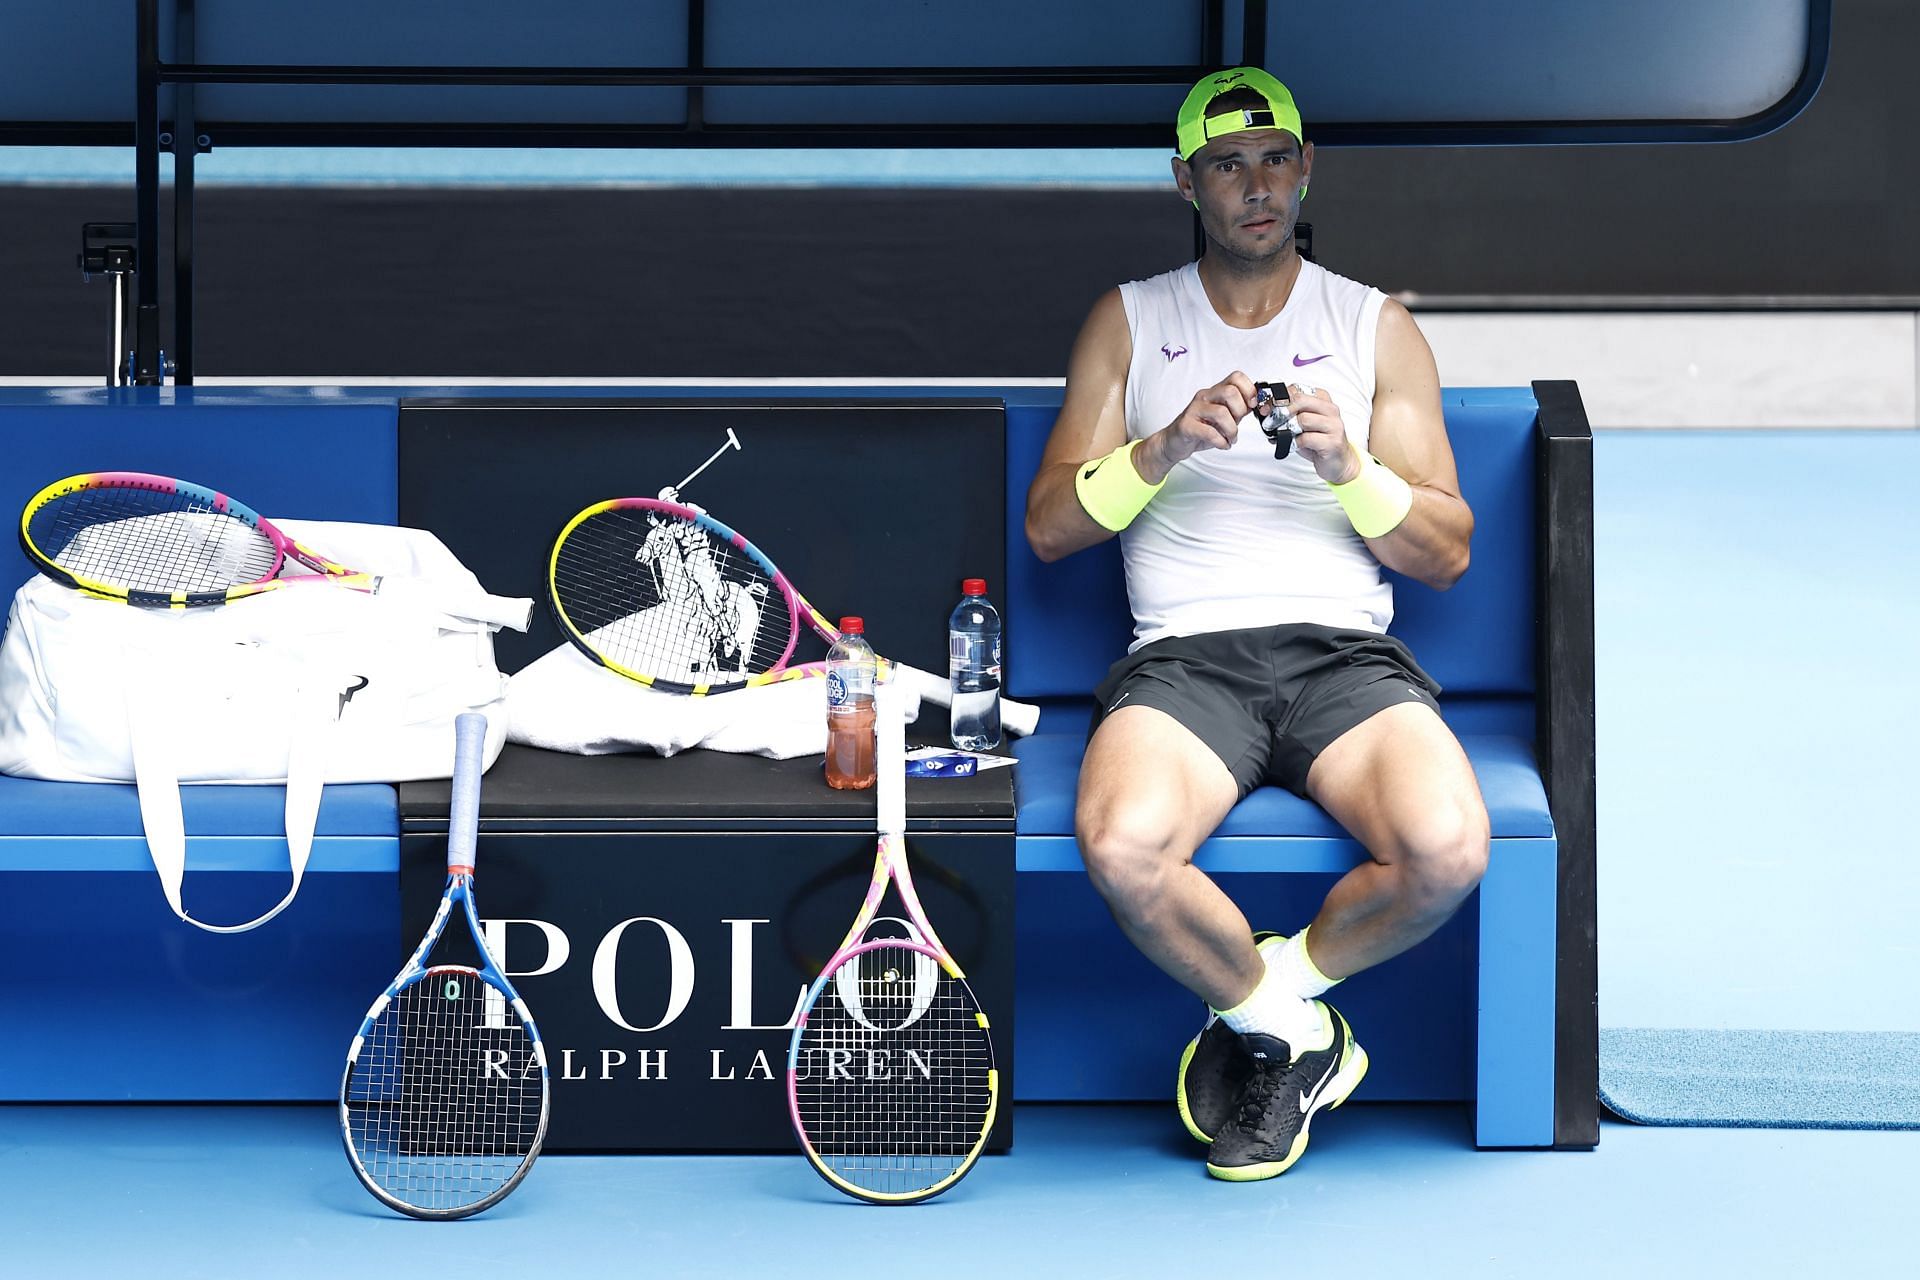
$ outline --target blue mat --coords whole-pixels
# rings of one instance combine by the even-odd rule
[[[1602,1029],[1600,1036],[1600,1093],[1602,1102],[1622,1119],[1644,1124],[1669,1126],[1849,1129],[1920,1129],[1920,1034],[1682,1029]]]

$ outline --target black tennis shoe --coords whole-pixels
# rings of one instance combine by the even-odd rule
[[[1232,1113],[1237,1095],[1252,1066],[1238,1035],[1210,1010],[1201,1032],[1183,1048],[1179,1063],[1175,1102],[1186,1131],[1197,1141],[1210,1144]],[[1254,934],[1255,945],[1284,936],[1274,931],[1259,931]]]
[[[1367,1055],[1354,1041],[1346,1020],[1328,1004],[1316,1001],[1332,1024],[1333,1036],[1327,1048],[1294,1054],[1285,1040],[1254,1033],[1243,1038],[1249,1072],[1240,1090],[1233,1114],[1210,1146],[1207,1169],[1212,1176],[1236,1182],[1271,1178],[1287,1171],[1306,1150],[1312,1117],[1323,1108],[1340,1106],[1360,1083],[1368,1067]]]

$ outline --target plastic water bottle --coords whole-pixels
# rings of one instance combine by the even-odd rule
[[[972,578],[963,580],[964,596],[949,618],[950,688],[951,692],[950,739],[955,747],[979,752],[999,747],[1002,734],[999,703],[1001,680],[1001,618],[985,597],[987,585],[984,579]]]
[[[842,638],[829,649],[826,662],[828,744],[825,759],[825,774],[828,785],[837,789],[865,789],[874,786],[876,777],[875,688],[878,664],[873,650],[864,638],[864,621],[858,617],[840,619]]]

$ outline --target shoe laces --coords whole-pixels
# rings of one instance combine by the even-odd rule
[[[1270,1110],[1273,1097],[1283,1083],[1293,1072],[1294,1063],[1269,1063],[1256,1060],[1243,1092],[1237,1124],[1250,1134],[1258,1129]]]

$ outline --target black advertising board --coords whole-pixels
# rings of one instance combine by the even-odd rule
[[[582,759],[511,747],[489,775],[475,875],[478,905],[493,950],[532,1010],[548,1049],[554,1096],[548,1146],[553,1151],[776,1151],[794,1148],[785,1094],[785,1054],[801,993],[830,958],[858,908],[872,871],[871,793],[832,793],[819,779],[819,760],[776,761],[693,752],[667,760],[641,756]],[[1011,1141],[1014,968],[1014,842],[1008,769],[973,778],[918,781],[910,785],[908,849],[921,899],[991,1021],[1003,1103],[988,1149],[1005,1150]],[[446,783],[403,786],[402,923],[395,956],[427,925],[444,882]],[[721,794],[751,786],[802,814],[785,820],[762,813],[729,819]],[[689,793],[712,795],[704,825],[651,810],[653,795],[684,805]],[[629,811],[625,818],[594,812],[593,794]],[[535,795],[544,796],[548,818],[529,814]],[[881,915],[901,913],[891,894]]]

